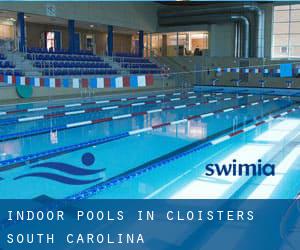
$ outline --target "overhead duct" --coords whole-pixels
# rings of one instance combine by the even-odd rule
[[[253,11],[256,12],[257,20],[257,48],[256,46],[257,57],[260,58],[264,57],[264,34],[265,18],[264,11],[260,8],[258,6],[251,5],[245,7],[248,8]]]
[[[256,19],[256,56],[260,58],[264,56],[264,11],[257,6],[253,5],[243,5],[241,6],[233,6],[229,7],[227,6],[214,8],[192,9],[180,9],[180,11],[176,10],[161,11],[158,13],[158,17],[159,25],[164,26],[180,26],[198,24],[209,24],[218,23],[218,20],[222,20],[222,15],[231,16],[244,16],[243,14],[248,11],[255,13]],[[244,25],[246,25],[245,20],[244,21]],[[227,20],[224,17],[223,20]],[[248,19],[249,25],[251,25]],[[249,34],[248,39],[249,41]]]
[[[232,21],[233,20],[237,20],[241,23],[243,27],[242,28],[243,34],[242,36],[243,40],[242,47],[243,45],[242,53],[242,57],[247,58],[249,57],[249,49],[250,39],[249,41],[250,26],[248,18],[244,16],[231,16]]]
[[[241,37],[242,37],[241,34],[241,25],[240,21],[236,21],[234,26],[234,57],[236,58],[240,58],[242,53],[241,52],[241,42],[242,44]]]

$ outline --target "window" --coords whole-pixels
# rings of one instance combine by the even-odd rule
[[[95,52],[95,48],[96,50],[95,45],[96,45],[95,42],[95,36],[92,34],[87,34],[86,37],[86,49],[93,52],[94,54]]]
[[[290,4],[288,5],[284,5],[274,6],[273,13],[273,23],[272,46],[272,58],[300,58],[300,32],[299,28],[300,22],[300,4]]]
[[[194,55],[195,50],[199,51],[204,52],[208,50],[208,38],[209,36],[208,31],[194,31],[190,32],[180,32],[158,33],[152,34],[152,40],[151,42],[152,50],[156,56],[175,56],[177,55],[182,56]]]
[[[199,48],[200,50],[204,50],[208,49],[208,32],[190,32],[190,48],[193,52],[196,48]]]
[[[14,29],[12,25],[1,24],[0,22],[0,40],[13,40],[14,38]]]
[[[162,38],[163,40],[162,34],[158,34],[159,33],[155,34],[152,34],[152,42],[151,40],[152,50],[153,54],[157,56],[162,56],[162,42],[163,44]]]
[[[54,49],[55,47],[55,33],[53,32],[47,32],[46,35],[46,47],[49,51],[49,49]]]

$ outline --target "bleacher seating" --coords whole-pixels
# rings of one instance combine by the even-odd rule
[[[154,63],[152,63],[149,59],[137,56],[138,55],[127,53],[116,53],[114,59],[113,57],[114,62],[115,62],[119,63],[122,68],[127,69],[128,69],[131,74],[158,74],[162,73],[162,68],[158,65]]]
[[[41,48],[36,48],[32,49],[28,49],[27,52],[26,58],[33,61],[33,65],[41,70],[44,75],[58,76],[69,75],[95,75],[93,74],[105,75],[118,74],[117,70],[113,69],[109,64],[104,62],[103,58],[92,54],[88,51],[89,52],[82,51],[76,54],[71,54],[65,50],[54,51]]]
[[[0,67],[1,69],[6,68],[11,68],[9,69],[14,68],[15,68],[15,66],[12,62],[5,60],[0,60]]]
[[[8,75],[22,76],[23,74],[23,72],[17,69],[14,63],[8,60],[4,54],[0,53],[0,74],[3,75],[3,74]]]
[[[0,75],[11,75],[18,76],[22,76],[25,74],[20,70],[13,69],[15,70],[7,69],[0,69]]]
[[[27,53],[27,59],[32,60],[51,60],[62,61],[81,61],[102,62],[103,60],[102,58],[94,55],[84,55],[70,54],[66,54],[42,53]]]
[[[62,76],[63,75],[92,75],[97,74],[101,75],[112,74],[119,74],[118,70],[114,69],[100,57],[92,54],[90,51],[81,51],[75,54],[71,54],[66,50],[48,50],[44,48],[29,48],[27,52],[26,58],[30,60],[34,61],[33,65],[41,70],[44,75]],[[158,74],[162,72],[162,69],[157,64],[153,63],[148,59],[140,57],[135,54],[127,53],[116,53],[113,58],[113,61],[119,64],[121,68],[125,69],[132,74]]]
[[[86,62],[72,62],[66,61],[68,62],[60,61],[53,61],[35,61],[34,66],[40,68],[99,68],[111,68],[111,67],[108,63]]]
[[[11,62],[7,60],[5,59],[7,59],[5,55],[1,53],[0,54],[0,69],[10,69],[15,68],[15,65]]]
[[[64,54],[69,54],[71,53],[67,50],[63,49],[55,49],[55,50],[51,48],[49,50],[46,48],[27,48],[27,53],[45,53]],[[73,53],[71,54],[84,55],[93,55],[92,51],[82,50],[81,51]]]
[[[111,69],[77,69],[72,68],[68,69],[45,69],[43,70],[43,74],[46,76],[54,76],[77,75],[111,75],[118,74],[117,70]]]
[[[132,53],[122,52],[121,52],[114,53],[114,56],[117,57],[131,57],[138,58],[139,56],[139,55]]]

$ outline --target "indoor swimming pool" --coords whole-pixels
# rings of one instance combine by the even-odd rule
[[[274,91],[263,94],[248,90],[241,90],[228,92],[223,89],[181,89],[175,90],[103,97],[83,98],[0,106],[0,188],[1,198],[24,198],[28,199],[45,198],[93,199],[112,198],[143,198],[147,199],[160,198],[184,199],[192,198],[294,198],[300,191],[300,105],[298,96],[278,93]],[[271,162],[276,165],[276,176],[212,176],[208,178],[205,174],[205,166],[211,163],[228,164],[234,159],[255,164],[259,158],[263,162]]]

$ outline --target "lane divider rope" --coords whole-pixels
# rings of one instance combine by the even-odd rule
[[[81,127],[94,124],[98,124],[115,120],[119,120],[124,119],[156,113],[178,109],[195,107],[196,106],[209,104],[223,101],[227,101],[232,100],[244,98],[246,96],[240,96],[233,98],[227,98],[220,100],[210,100],[206,102],[195,102],[188,104],[182,105],[170,106],[162,108],[143,111],[130,113],[122,115],[113,116],[109,117],[99,118],[93,120],[89,120],[71,123],[53,127],[49,127],[27,131],[15,133],[7,134],[0,136],[0,142],[3,141],[12,140],[18,138],[22,138],[30,136],[38,135],[43,134],[54,131],[60,131],[68,129]],[[172,98],[177,101],[181,98]],[[247,96],[252,96],[251,94]]]
[[[137,100],[153,98],[161,98],[166,96],[175,95],[173,96],[179,95],[182,93],[180,92],[173,92],[175,93],[167,94],[162,94],[152,95],[142,96],[132,97],[113,99],[102,100],[87,102],[81,102],[66,104],[56,105],[41,107],[22,109],[17,109],[13,110],[3,111],[0,112],[0,116],[9,115],[13,114],[35,112],[39,111],[52,110],[64,108],[70,108],[84,106],[100,104],[104,104],[108,103],[119,102]],[[192,91],[188,91],[187,93],[189,94],[193,94],[196,92]]]
[[[83,114],[100,112],[115,109],[119,109],[138,106],[150,105],[162,103],[167,103],[182,100],[194,99],[198,97],[202,97],[202,96],[198,94],[189,96],[189,95],[195,93],[193,92],[188,92],[188,96],[184,97],[168,98],[166,98],[162,100],[155,100],[140,102],[136,102],[128,104],[99,107],[85,109],[81,109],[63,112],[52,113],[48,114],[33,116],[25,116],[21,117],[4,119],[0,120],[0,126],[7,125],[18,124],[16,123],[30,122],[40,120],[45,120],[55,118],[61,118],[61,117],[77,115]],[[209,94],[210,95],[205,95],[206,97],[211,95]],[[178,93],[174,93],[173,95],[177,94]],[[179,95],[181,94],[180,92]],[[168,95],[163,95],[166,96]]]
[[[79,150],[84,148],[102,144],[120,139],[138,134],[144,133],[149,131],[168,126],[184,123],[188,122],[188,121],[201,118],[202,119],[213,115],[222,113],[224,109],[223,109],[208,113],[204,113],[191,116],[186,116],[188,117],[182,119],[163,123],[150,126],[145,128],[132,130],[115,135],[97,139],[77,144],[62,147],[42,152],[38,153],[31,154],[6,160],[0,161],[0,172],[3,171],[9,170],[9,169],[25,165],[41,160],[46,159],[71,152]],[[236,110],[247,107],[252,105],[250,103],[246,105],[240,105],[233,107],[235,111]],[[286,98],[286,96],[281,97],[275,100]],[[261,102],[264,103],[264,101]]]

